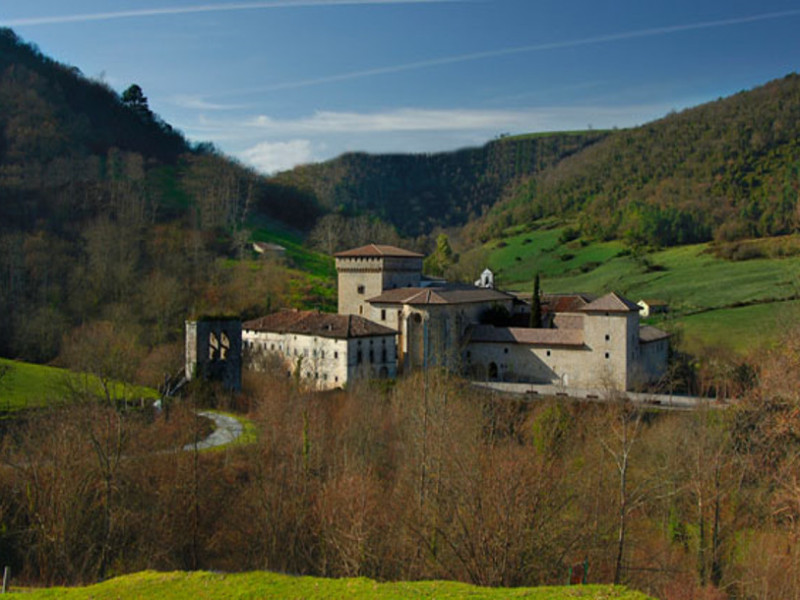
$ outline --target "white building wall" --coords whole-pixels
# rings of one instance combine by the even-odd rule
[[[574,348],[542,347],[522,344],[511,344],[478,342],[468,344],[464,361],[468,371],[481,378],[493,379],[496,371],[496,379],[504,381],[524,381],[534,383],[557,384],[577,386],[582,385],[582,364],[588,358],[586,349]]]
[[[355,338],[348,340],[298,334],[287,334],[244,330],[242,334],[244,348],[251,353],[277,356],[281,359],[287,376],[294,376],[299,371],[299,376],[306,382],[320,389],[330,389],[345,386],[352,378],[365,377],[396,377],[396,352],[394,335]],[[358,353],[361,349],[361,363],[358,362]]]

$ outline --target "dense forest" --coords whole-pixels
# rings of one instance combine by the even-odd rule
[[[324,163],[301,166],[278,175],[272,180],[305,191],[327,210],[347,216],[369,214],[395,227],[402,236],[411,237],[427,234],[437,228],[461,226],[478,217],[499,201],[505,188],[510,184],[553,165],[604,138],[606,132],[586,131],[500,138],[479,148],[432,154],[388,155],[348,154]]]
[[[505,227],[552,215],[571,215],[578,219],[583,234],[603,239],[622,238],[635,245],[676,245],[716,239],[723,240],[779,235],[796,231],[800,225],[800,75],[794,74],[757,88],[671,115],[636,128],[615,132],[599,142],[518,184],[482,221],[472,225],[473,236],[485,238],[498,235]]]
[[[179,340],[183,318],[190,312],[208,310],[261,311],[280,304],[280,297],[264,292],[282,285],[270,268],[250,269],[224,263],[223,259],[241,256],[248,240],[247,222],[255,216],[298,227],[308,227],[321,212],[311,198],[275,184],[219,154],[209,144],[190,145],[181,135],[151,111],[143,91],[135,83],[121,94],[82,76],[78,70],[49,59],[5,28],[0,31],[0,332],[0,355],[46,361],[58,356],[65,333],[94,322],[110,322],[133,331],[147,348]]]

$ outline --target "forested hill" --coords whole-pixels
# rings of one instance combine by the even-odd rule
[[[0,29],[0,355],[49,361],[60,352],[62,335],[83,324],[99,321],[125,325],[148,347],[178,338],[183,318],[192,310],[247,310],[246,290],[256,289],[244,275],[235,285],[230,273],[218,266],[220,259],[241,256],[248,240],[247,228],[254,215],[301,228],[310,228],[320,212],[314,201],[296,190],[285,189],[216,152],[211,145],[193,146],[150,109],[144,91],[135,83],[120,95],[102,83],[85,78],[78,69],[54,61],[17,37],[11,29]],[[270,304],[266,294],[260,294],[259,304]]]
[[[350,153],[324,163],[302,166],[275,176],[273,181],[297,188],[309,194],[325,209],[350,214],[371,214],[394,225],[403,236],[413,236],[428,233],[435,227],[461,226],[484,212],[498,201],[509,183],[553,165],[562,159],[592,145],[606,136],[607,132],[588,131],[580,132],[544,134],[501,138],[478,148],[432,154],[378,155]]]
[[[497,237],[504,228],[551,215],[576,215],[584,234],[601,238],[623,238],[634,244],[671,245],[716,239],[724,240],[785,234],[800,228],[800,76],[793,74],[749,91],[683,111],[639,127],[618,132],[522,182],[481,221],[470,226],[475,238]]]

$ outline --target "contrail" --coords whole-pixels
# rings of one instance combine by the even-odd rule
[[[225,12],[282,8],[329,6],[387,5],[404,4],[423,4],[467,2],[471,0],[294,0],[275,0],[265,2],[223,3],[178,7],[169,7],[108,12],[39,17],[21,18],[6,20],[0,20],[0,24],[9,27],[35,26],[43,25],[75,23],[121,19],[214,12]]]
[[[526,53],[605,43],[630,39],[649,37],[696,30],[725,27],[756,22],[796,16],[800,15],[800,8],[784,11],[718,20],[652,28],[597,36],[579,39],[522,46],[464,54],[351,72],[315,78],[275,84],[261,87],[218,94],[217,96],[234,94],[299,88],[329,83],[358,79],[378,75],[389,74],[483,59]]]

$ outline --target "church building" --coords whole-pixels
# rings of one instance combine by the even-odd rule
[[[542,296],[544,313],[541,329],[521,326],[529,321],[530,305],[512,294],[495,289],[486,271],[475,284],[451,284],[422,276],[423,254],[391,246],[371,244],[335,254],[338,277],[338,315],[306,311],[284,311],[242,324],[242,341],[246,353],[263,352],[279,357],[288,373],[313,382],[320,389],[342,386],[356,378],[392,378],[413,370],[441,366],[475,379],[553,384],[590,389],[634,390],[656,382],[666,371],[669,335],[653,327],[639,326],[639,306],[614,292],[598,298],[584,294]]]

